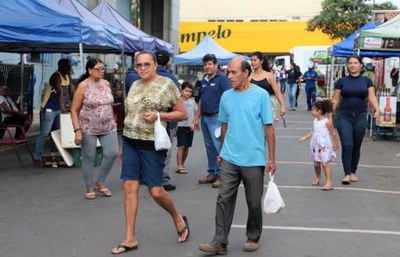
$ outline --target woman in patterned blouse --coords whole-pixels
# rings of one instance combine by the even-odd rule
[[[113,107],[114,100],[109,82],[103,79],[104,73],[104,63],[99,59],[88,59],[86,66],[86,73],[80,78],[77,89],[74,95],[71,110],[71,117],[75,134],[75,144],[81,145],[82,155],[82,168],[87,190],[86,199],[95,199],[95,189],[101,194],[106,197],[110,197],[113,193],[103,184],[108,175],[116,158],[118,151],[118,139],[116,122],[114,118]],[[103,157],[95,183],[93,179],[94,168],[94,161],[96,153],[96,148],[97,140],[99,140],[103,149]]]
[[[187,218],[183,216],[176,210],[175,205],[170,195],[164,189],[162,185],[163,181],[163,174],[164,162],[167,150],[162,150],[156,151],[154,145],[154,123],[157,118],[157,113],[160,113],[160,119],[165,127],[167,122],[178,121],[187,119],[187,113],[185,109],[183,101],[180,97],[180,93],[173,81],[168,78],[157,75],[156,70],[157,66],[156,57],[152,52],[145,51],[138,54],[135,59],[135,67],[141,79],[134,82],[131,87],[125,102],[125,106],[127,113],[124,123],[124,127],[121,152],[122,162],[121,178],[123,181],[123,188],[125,196],[125,206],[126,234],[124,240],[116,247],[112,251],[113,254],[119,254],[128,251],[137,249],[138,243],[135,233],[136,216],[138,208],[138,193],[140,184],[146,185],[151,196],[160,206],[170,214],[177,230],[179,242],[184,242],[189,238],[190,234]]]

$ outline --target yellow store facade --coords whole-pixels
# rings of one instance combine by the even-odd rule
[[[185,52],[192,49],[208,34],[219,44],[226,49],[233,52],[248,53],[255,51],[259,51],[272,54],[281,54],[288,53],[293,47],[302,46],[308,46],[331,45],[337,42],[332,40],[326,35],[320,31],[310,32],[306,30],[307,25],[307,21],[319,13],[321,9],[321,0],[282,0],[278,1],[272,0],[252,0],[245,3],[241,0],[221,0],[217,1],[203,0],[185,0],[180,2],[179,47],[179,52]]]
[[[180,32],[179,45],[181,53],[188,51],[193,48],[208,34],[219,44],[226,49],[233,52],[250,53],[248,52],[258,51],[277,54],[282,53],[288,53],[291,48],[298,46],[330,45],[336,42],[331,40],[327,36],[320,31],[312,32],[305,31],[306,22],[180,22]]]

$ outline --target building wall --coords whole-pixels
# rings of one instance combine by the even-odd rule
[[[180,4],[180,0],[141,0],[141,29],[147,33],[169,42],[176,46],[175,49],[178,49],[179,14]]]
[[[243,4],[243,1],[235,0],[221,0],[217,1],[209,0],[183,0],[180,6],[180,23],[179,48],[180,52],[185,52],[191,50],[203,38],[205,34],[210,34],[214,40],[229,51],[236,52],[247,53],[255,51],[260,51],[272,54],[277,54],[288,53],[293,47],[300,46],[309,46],[330,45],[338,42],[332,40],[326,35],[319,31],[312,32],[306,31],[307,21],[320,13],[321,9],[321,0],[252,0],[247,4]]]
[[[321,0],[251,0],[246,3],[241,0],[183,0],[180,4],[180,17],[181,21],[203,21],[220,19],[225,20],[241,20],[248,21],[256,19],[261,20],[284,20],[289,21],[293,20],[300,21],[306,21],[318,14],[321,10]]]

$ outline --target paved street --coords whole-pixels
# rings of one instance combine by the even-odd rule
[[[277,146],[277,173],[275,180],[287,205],[279,214],[264,214],[264,231],[261,241],[261,248],[255,253],[245,253],[240,249],[245,240],[245,223],[247,214],[242,187],[239,194],[228,249],[228,256],[309,257],[357,256],[368,257],[387,257],[400,256],[400,150],[399,143],[393,140],[379,139],[374,142],[367,136],[364,141],[359,171],[359,182],[346,186],[339,184],[343,176],[340,160],[332,164],[334,191],[324,193],[320,188],[310,186],[314,173],[308,150],[309,143],[298,144],[298,137],[304,134],[312,125],[311,113],[306,111],[304,96],[301,96],[299,110],[286,115],[287,129],[280,122],[276,124]],[[115,164],[107,182],[114,197],[106,198],[98,196],[96,200],[90,201],[84,199],[85,190],[81,170],[77,168],[56,168],[36,169],[29,162],[28,155],[23,156],[27,167],[21,170],[13,151],[0,152],[0,257],[96,257],[111,256],[110,252],[113,247],[120,243],[124,235],[123,195],[119,178],[120,166]],[[217,190],[207,185],[198,185],[198,179],[206,175],[206,157],[200,131],[195,136],[194,146],[190,151],[186,166],[190,174],[180,175],[174,173],[175,157],[171,166],[173,181],[178,189],[171,193],[180,212],[188,217],[192,235],[187,243],[179,244],[171,219],[149,196],[145,188],[141,189],[137,227],[138,250],[124,254],[122,256],[152,257],[161,256],[181,257],[188,256],[207,256],[198,250],[199,243],[211,241],[214,230],[214,219]]]

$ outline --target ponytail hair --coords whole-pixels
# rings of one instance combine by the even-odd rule
[[[77,84],[79,85],[79,84],[90,76],[89,71],[89,69],[93,69],[97,63],[103,63],[103,61],[97,58],[91,58],[87,61],[85,69],[86,72],[80,76],[80,77]]]
[[[264,54],[259,51],[255,51],[257,52],[253,52],[250,56],[254,56],[262,62],[261,66],[263,70],[270,72],[270,69],[268,61]]]

